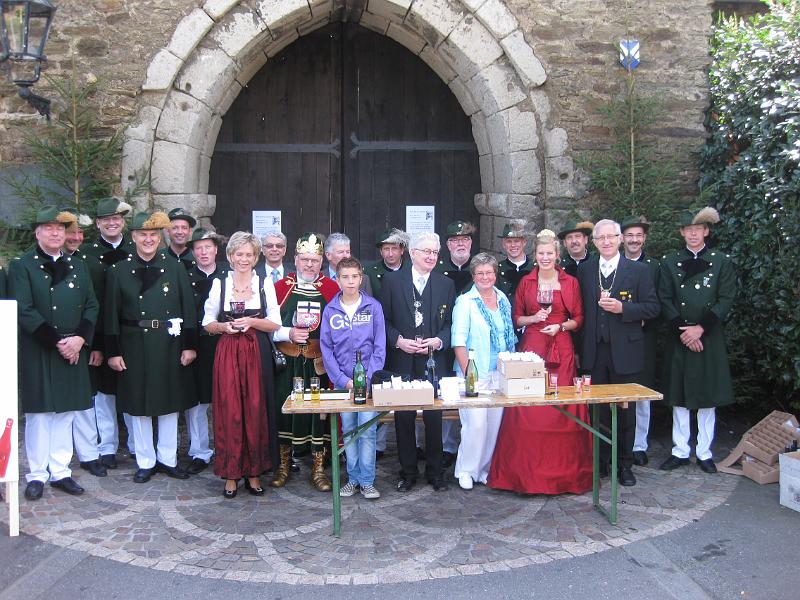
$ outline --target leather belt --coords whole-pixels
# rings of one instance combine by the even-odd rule
[[[167,330],[171,325],[170,321],[166,320],[140,320],[120,319],[120,323],[127,326],[143,328],[144,329],[159,329],[163,328]]]
[[[308,343],[302,346],[291,342],[278,342],[276,345],[277,349],[287,356],[295,358],[303,355],[305,358],[314,359],[321,357],[321,348],[319,340],[313,339],[308,341]]]

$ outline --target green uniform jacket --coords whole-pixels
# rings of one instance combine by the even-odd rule
[[[646,321],[644,325],[645,345],[645,367],[638,382],[652,389],[655,387],[657,370],[656,362],[660,317],[657,317]],[[648,257],[643,252],[638,261],[644,263],[648,268],[653,278],[654,289],[659,292],[660,268],[660,263],[656,258]]]
[[[508,298],[513,305],[515,293],[520,280],[531,271],[535,263],[532,258],[526,257],[526,262],[519,267],[506,258],[498,264],[497,286]]]
[[[64,412],[89,409],[93,405],[88,366],[89,345],[85,346],[76,365],[70,365],[60,354],[57,348],[58,340],[71,334],[80,335],[91,345],[99,309],[89,273],[83,261],[64,256],[59,261],[66,266],[63,279],[54,284],[54,276],[44,267],[53,260],[37,247],[9,263],[8,285],[10,296],[17,301],[20,328],[19,351],[20,378],[23,411],[27,413]]]
[[[446,259],[439,260],[434,270],[450,278],[454,283],[456,291],[456,297],[472,288],[473,282],[469,267],[472,257],[461,267],[456,266],[448,256]]]
[[[689,277],[684,270],[684,262],[694,257],[687,249],[664,256],[661,262],[659,281],[659,296],[662,306],[662,316],[667,323],[670,332],[665,365],[665,398],[669,404],[693,409],[723,406],[733,402],[733,392],[723,328],[723,324],[732,306],[736,293],[736,278],[732,261],[724,253],[704,249],[698,257],[708,263],[704,270]],[[679,340],[679,327],[688,324],[701,324],[705,331],[702,337],[703,351],[698,353],[688,350]]]
[[[383,260],[381,259],[374,264],[369,266],[365,270],[365,275],[367,275],[370,281],[372,291],[371,295],[376,298],[379,297],[382,284],[382,280],[386,273],[394,271],[387,268]],[[400,269],[410,268],[411,261],[404,256],[401,264]]]
[[[108,268],[104,306],[107,357],[122,356],[127,368],[118,374],[117,395],[123,411],[135,416],[159,416],[181,411],[196,404],[193,370],[191,365],[184,367],[179,363],[182,349],[197,349],[197,316],[192,291],[186,271],[177,261],[158,252],[148,268],[157,270],[153,284],[142,292],[142,282],[135,270],[145,267],[145,263],[135,255]],[[168,320],[175,318],[183,319],[180,336],[170,336],[165,328],[142,328],[130,322],[145,320]]]
[[[185,248],[181,255],[177,255],[168,245],[164,250],[164,252],[168,258],[172,258],[180,262],[186,269],[188,271],[197,265],[193,254],[190,248]]]

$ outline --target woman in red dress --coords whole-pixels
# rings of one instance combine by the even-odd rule
[[[488,483],[489,487],[531,494],[584,493],[592,488],[592,453],[591,434],[555,408],[546,407],[513,407],[505,409],[492,460]],[[560,253],[559,241],[551,230],[543,230],[538,234],[535,244],[536,267],[521,280],[515,295],[512,318],[516,327],[526,327],[518,350],[535,352],[545,359],[548,371],[556,371],[560,385],[571,385],[576,372],[571,332],[580,328],[583,322],[583,312],[578,281],[557,266]],[[565,410],[588,422],[588,408],[584,405],[564,405]],[[547,300],[548,289],[553,301],[548,309],[539,304]]]

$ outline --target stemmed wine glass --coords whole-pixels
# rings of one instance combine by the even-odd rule
[[[230,313],[232,320],[235,320],[243,317],[245,313],[245,301],[230,301]],[[242,327],[232,326],[233,330],[242,330]]]
[[[314,324],[315,318],[310,311],[297,309],[294,314],[293,321],[294,326],[300,329],[309,329]],[[298,344],[304,350],[307,344]]]
[[[551,307],[553,300],[553,289],[548,286],[538,287],[537,297],[537,301],[541,308],[545,310],[549,313],[551,309]]]

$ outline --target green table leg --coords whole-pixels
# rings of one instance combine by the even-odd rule
[[[610,403],[611,421],[611,468],[610,472],[611,490],[611,504],[609,517],[609,521],[612,525],[616,525],[617,521],[618,489],[618,449],[617,445],[618,439],[618,408],[616,403]]]
[[[599,507],[600,485],[599,467],[600,461],[600,438],[597,430],[592,430],[593,460],[593,484],[592,488],[593,494],[593,503],[595,507]],[[599,429],[599,405],[595,403],[592,407],[592,426]]]
[[[331,462],[332,484],[333,512],[333,535],[339,537],[341,528],[341,500],[339,492],[340,488],[340,465],[338,447],[338,431],[339,413],[329,413],[331,432]]]

